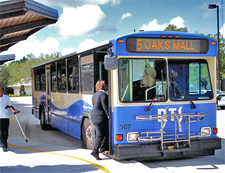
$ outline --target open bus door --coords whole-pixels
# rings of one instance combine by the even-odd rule
[[[96,51],[95,54],[95,67],[98,67],[95,70],[95,74],[98,74],[96,78],[95,83],[95,85],[98,80],[104,80],[108,87],[108,100],[109,116],[111,113],[111,94],[110,94],[112,89],[111,80],[111,73],[110,69],[109,72],[105,67],[105,55],[109,52],[105,51]],[[105,148],[110,151],[111,154],[112,152],[112,139],[111,141],[112,136],[111,133],[112,135],[111,129],[112,131],[111,122],[111,118],[109,118],[108,123],[108,130],[107,135],[108,133],[106,144],[108,147]],[[110,115],[109,117],[111,117]]]
[[[104,58],[107,53],[107,47],[103,50],[96,50],[93,52],[94,66],[94,87],[93,85],[95,92],[95,85],[98,80],[104,80],[108,86],[108,94],[112,90],[109,76],[111,76],[111,71],[107,71],[109,70],[105,69],[105,65]],[[91,122],[90,119],[89,115],[85,115],[84,117],[85,117],[82,125],[81,128],[82,134],[81,132],[82,146],[83,148],[92,149],[93,149],[95,131]],[[108,130],[109,130],[108,134],[108,139],[106,144],[108,147],[110,151],[112,147],[111,141],[112,143],[111,136],[111,120],[109,120],[109,126]],[[111,108],[110,103],[111,98],[110,94],[109,95],[108,104],[109,109]],[[90,55],[85,55],[88,56]]]

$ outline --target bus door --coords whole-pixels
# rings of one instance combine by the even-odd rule
[[[51,110],[51,83],[50,83],[51,81],[50,68],[46,68],[46,100],[47,98],[46,102],[47,100],[46,104],[47,103],[46,107],[47,105],[47,110],[48,124],[51,124],[50,112]]]
[[[95,85],[97,81],[100,80],[104,80],[108,85],[108,72],[104,67],[104,56],[106,55],[107,51],[96,51],[94,55],[95,59],[94,63],[96,64],[94,64],[95,68]]]
[[[106,49],[104,52],[104,50],[102,51],[96,51],[94,54],[94,64],[95,68],[94,70],[94,74],[95,78],[94,76],[95,82],[94,81],[95,85],[97,81],[100,80],[104,80],[108,87],[108,92],[110,91],[111,87],[109,81],[110,83],[108,76],[108,70],[105,69],[104,64],[104,57],[107,53]],[[110,149],[110,140],[109,142],[110,138],[110,135],[108,135],[107,138],[106,143],[106,147],[108,145]],[[110,103],[109,101],[108,105],[109,109],[110,107]],[[109,100],[111,96],[109,94]],[[109,134],[110,129],[107,133],[108,134]],[[109,130],[109,123],[108,125],[107,124]],[[107,147],[107,149],[105,150],[108,150],[108,147]]]

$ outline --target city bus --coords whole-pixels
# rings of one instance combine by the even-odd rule
[[[108,144],[109,150],[106,154],[116,160],[131,159],[140,159],[149,160],[182,158],[203,155],[214,155],[216,149],[221,149],[221,138],[217,137],[216,114],[216,69],[217,41],[200,35],[180,32],[164,31],[141,31],[125,35],[108,41],[100,46],[80,52],[75,52],[32,68],[33,103],[32,114],[40,120],[40,126],[44,130],[54,127],[82,141],[82,148],[92,149],[94,141],[94,131],[90,119],[90,115],[93,107],[92,98],[95,91],[95,85],[98,80],[105,80],[108,86],[109,121],[108,126]]]

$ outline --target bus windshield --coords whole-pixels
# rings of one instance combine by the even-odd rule
[[[167,70],[166,59],[154,59],[119,59],[119,77],[120,99],[123,102],[132,102],[155,101],[166,101],[169,96],[171,101],[196,100],[205,100],[212,99],[213,95],[208,67],[206,60],[183,60],[172,59],[168,60],[168,64],[169,78],[167,82],[167,76],[166,74]],[[167,83],[169,84],[169,95],[167,90]]]
[[[163,101],[167,100],[167,86],[166,63],[165,59],[120,59],[119,62],[119,80],[120,96],[120,100],[123,102],[136,102],[153,100],[156,101]]]
[[[169,66],[169,70],[170,92],[170,99],[174,101],[185,100],[203,100],[211,99],[213,98],[213,94],[212,90],[210,77],[208,67],[206,60],[192,60],[188,59],[190,60],[169,60],[168,62]]]

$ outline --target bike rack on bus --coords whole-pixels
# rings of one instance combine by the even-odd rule
[[[191,123],[196,122],[202,121],[205,117],[205,113],[185,113],[183,114],[172,114],[152,115],[141,115],[136,117],[137,122],[138,121],[152,121],[156,120],[161,123],[161,127],[160,131],[156,132],[152,132],[148,131],[140,133],[138,139],[138,141],[142,142],[146,142],[151,141],[149,142],[157,141],[161,141],[161,152],[165,154],[171,152],[183,152],[190,151],[191,149],[191,140],[192,138],[205,137],[208,135],[207,134],[203,132],[195,133],[191,133],[190,129],[191,127]],[[175,124],[175,133],[173,134],[166,135],[166,131],[164,131],[166,124],[168,121],[168,119],[173,120]],[[181,121],[185,119],[184,123],[187,123],[188,127],[188,133],[177,133],[177,123],[179,127],[179,132],[182,132]],[[170,145],[173,144],[173,146]]]

